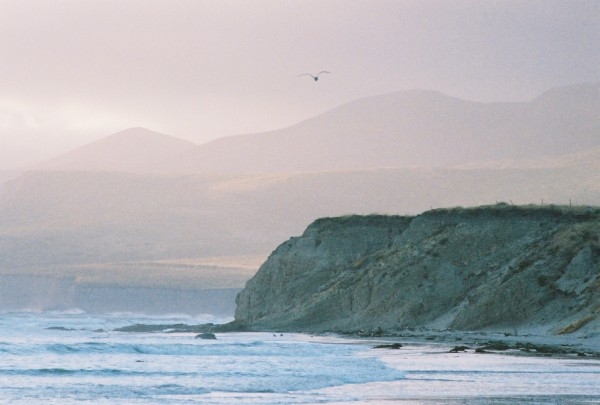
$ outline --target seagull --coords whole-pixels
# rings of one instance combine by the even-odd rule
[[[319,79],[319,75],[321,75],[323,73],[331,73],[328,71],[320,71],[318,74],[314,75],[309,73],[305,73],[298,76],[298,77],[305,76],[310,76],[314,81],[318,81]]]

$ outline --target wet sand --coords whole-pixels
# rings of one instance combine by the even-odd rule
[[[600,404],[600,355],[597,338],[575,338],[571,336],[505,336],[492,333],[474,333],[440,332],[405,336],[365,338],[358,339],[361,343],[374,348],[366,352],[364,356],[374,356],[388,366],[404,372],[406,377],[399,381],[370,383],[355,387],[357,394],[355,404],[387,404],[391,403],[414,404]],[[339,389],[349,390],[347,386],[324,390],[323,395],[339,395]],[[518,349],[519,345],[530,349]],[[487,345],[488,349],[477,350]]]

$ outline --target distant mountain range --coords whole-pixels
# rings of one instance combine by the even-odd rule
[[[286,129],[266,133],[224,138],[202,145],[173,160],[168,160],[161,165],[165,170],[190,171],[211,171],[237,173],[258,172],[298,172],[332,170],[357,170],[369,168],[435,167],[501,159],[518,159],[562,154],[600,145],[600,84],[587,84],[554,89],[529,102],[521,103],[481,103],[465,101],[434,92],[420,91],[406,91],[357,100]]]
[[[46,162],[37,168],[53,170],[98,170],[179,173],[240,173],[317,172],[329,170],[357,170],[378,168],[423,167],[437,167],[511,159],[525,159],[559,155],[600,147],[600,83],[575,85],[553,89],[528,102],[498,103],[481,103],[462,100],[435,92],[415,90],[398,92],[357,100],[287,128],[270,132],[227,137],[199,145],[139,128],[123,131]]]

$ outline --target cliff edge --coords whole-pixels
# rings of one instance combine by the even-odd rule
[[[235,326],[246,329],[315,332],[398,331],[408,328],[534,332],[545,334],[566,334],[575,332],[588,336],[600,334],[600,207],[517,206],[499,204],[492,206],[432,210],[414,217],[369,215],[318,219],[302,235],[286,241],[275,250],[236,298]]]

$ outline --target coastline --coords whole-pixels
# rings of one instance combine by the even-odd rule
[[[597,377],[600,373],[600,342],[598,337],[553,336],[528,334],[510,336],[500,333],[485,331],[470,332],[444,331],[410,331],[380,336],[359,336],[355,334],[326,334],[322,336],[337,336],[350,339],[361,345],[369,346],[370,350],[364,351],[364,356],[376,358],[387,366],[407,374],[405,378],[397,381],[366,383],[357,388],[362,394],[357,404],[384,404],[397,403],[417,405],[450,404],[454,405],[509,404],[582,404],[600,403],[600,387],[597,383]],[[349,387],[332,387],[321,391],[324,396],[338,396]]]
[[[208,324],[195,326],[171,325],[159,325],[163,332],[196,332],[202,330],[213,330],[217,340],[228,340],[227,334],[247,334],[268,340],[290,339],[290,335],[301,335],[300,341],[319,344],[352,344],[362,347],[359,355],[369,362],[376,361],[401,373],[403,378],[390,381],[376,381],[357,384],[343,384],[301,393],[319,398],[318,403],[343,404],[350,402],[356,404],[385,404],[398,403],[416,405],[450,404],[454,405],[509,404],[581,404],[600,403],[600,387],[597,382],[600,371],[600,343],[598,336],[574,335],[542,335],[531,333],[515,335],[489,331],[408,330],[371,336],[366,332],[343,333],[326,331],[320,333],[284,330],[235,330],[231,324],[218,325]],[[143,324],[134,328],[143,331]],[[338,398],[347,398],[340,403]]]
[[[230,333],[259,332],[278,334],[296,333],[314,337],[335,337],[352,340],[359,344],[378,346],[382,349],[394,350],[406,346],[433,346],[452,352],[500,354],[543,357],[563,357],[583,359],[600,359],[600,333],[576,333],[559,335],[537,334],[532,331],[525,331],[519,334],[491,331],[458,331],[421,329],[384,332],[380,331],[354,331],[350,332],[330,331],[314,332],[316,331],[265,329],[256,330],[242,327],[234,322],[222,324],[211,323],[195,325],[179,324],[160,324],[154,325],[136,324],[119,328],[114,331],[134,333],[202,333],[225,334]]]
[[[582,404],[600,403],[600,387],[597,383],[600,372],[600,334],[594,331],[579,331],[570,334],[556,335],[540,329],[520,330],[518,334],[495,331],[460,331],[423,329],[392,331],[355,331],[343,333],[338,331],[314,331],[265,329],[255,330],[232,322],[221,325],[213,324],[188,326],[178,332],[212,330],[218,339],[227,334],[264,334],[265,339],[288,339],[287,335],[294,334],[304,335],[303,342],[335,344],[354,344],[363,348],[359,354],[369,361],[376,361],[403,374],[403,378],[391,381],[379,381],[356,384],[345,384],[302,393],[320,398],[319,403],[342,404],[350,402],[357,404],[386,404],[397,403],[415,405],[449,404],[453,405],[510,404]],[[348,398],[348,402],[336,402],[336,398]]]
[[[449,404],[455,405],[510,404],[582,404],[600,403],[600,387],[597,383],[600,370],[600,358],[554,355],[522,355],[510,351],[498,353],[450,352],[445,343],[421,341],[407,344],[398,350],[367,350],[363,355],[369,358],[376,358],[387,366],[404,373],[405,377],[399,380],[368,383],[355,387],[333,387],[321,390],[320,395],[337,397],[347,390],[360,391],[360,396],[354,404],[383,404],[398,403],[416,405]]]
[[[130,397],[149,403],[266,403],[388,404],[393,403],[428,405],[435,404],[579,404],[600,403],[600,358],[566,353],[541,353],[510,351],[477,353],[474,346],[502,338],[558,345],[565,342],[574,347],[573,337],[507,336],[495,333],[411,330],[380,336],[361,336],[357,334],[256,331],[215,331],[216,339],[202,340],[195,332],[221,327],[199,319],[122,316],[15,314],[6,316],[5,346],[15,363],[7,372],[12,376],[18,369],[26,383],[36,387],[36,398],[64,398],[65,392],[86,400],[103,394],[110,404],[128,402],[121,396],[123,392],[139,392]],[[21,388],[12,384],[2,387],[21,403],[31,403],[31,397],[23,397]],[[97,392],[81,392],[81,383],[89,382],[90,372],[98,379]],[[471,349],[454,353],[451,349],[457,344],[472,345]],[[40,353],[41,362],[28,362],[29,353]],[[594,347],[582,338],[577,347]],[[133,387],[123,391],[123,386]]]
[[[544,357],[563,357],[583,359],[600,359],[600,334],[594,336],[582,335],[542,335],[531,333],[525,333],[516,335],[487,331],[445,331],[424,330],[420,331],[406,331],[369,336],[362,336],[356,333],[350,334],[343,333],[338,335],[378,345],[392,345],[397,344],[409,346],[436,346],[454,353],[459,352],[479,354],[497,354]],[[393,350],[394,346],[388,348]]]

